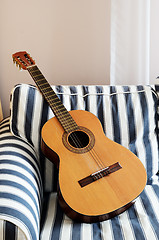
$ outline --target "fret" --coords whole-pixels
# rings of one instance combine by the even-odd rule
[[[49,99],[50,104],[53,104],[60,108],[60,107],[64,107],[63,106],[60,101],[57,100],[59,99],[52,99],[51,97],[51,99],[47,97],[48,101]]]
[[[46,82],[45,78],[40,78],[42,79],[35,80],[37,81],[39,85],[46,84]]]
[[[64,118],[65,120],[65,117],[68,113],[70,115],[68,111],[67,113],[64,107],[60,108],[55,105],[54,104],[54,107],[52,103],[50,106],[54,111],[55,112],[60,115],[61,115],[61,119]]]
[[[65,114],[66,113],[67,114],[66,110],[65,112],[65,107],[64,109],[63,105],[58,105],[58,107],[56,103],[54,106],[57,107],[57,108],[60,112]],[[53,105],[53,104],[52,103],[52,105]]]
[[[53,103],[57,104],[61,104],[59,100],[53,97],[53,95],[51,95],[51,96],[46,94],[46,97],[51,104]]]
[[[47,91],[47,93],[49,96],[52,92],[52,90],[53,92],[52,87],[50,91]]]
[[[57,96],[52,94],[50,95],[51,94],[47,95],[46,93],[46,97],[50,103],[51,104],[53,104],[57,106],[58,107],[63,106],[62,102],[60,100]]]
[[[47,86],[48,89],[48,85],[46,82],[42,83],[40,81],[39,85],[42,87],[43,87]]]
[[[48,93],[48,89],[46,92],[46,89],[43,89],[43,93],[47,94]],[[49,85],[48,88],[49,89],[53,91],[51,87]],[[40,83],[39,86],[40,88]]]
[[[33,67],[30,66],[32,72],[39,71],[40,71],[36,65],[32,66]]]
[[[43,85],[40,85],[43,91],[49,88],[49,86],[45,87],[43,86],[44,84]],[[45,85],[47,85],[45,84]]]
[[[36,65],[32,66],[34,67],[30,67],[30,68],[32,72],[39,71],[40,73],[40,71]]]
[[[65,108],[58,97],[56,95],[52,95],[52,97],[51,98],[46,95],[48,94],[44,93],[45,97],[49,103],[50,105],[59,106],[63,106],[63,108]],[[45,88],[44,90],[46,90]]]
[[[44,84],[48,87],[50,87],[48,83],[47,83],[45,78],[42,78],[42,80],[41,78],[39,82],[37,79],[37,83],[41,88]]]
[[[42,74],[37,74],[33,76],[35,77],[34,78],[38,77],[39,80],[40,77],[44,78]]]
[[[40,80],[44,80],[46,79],[42,76],[44,75],[35,75],[34,77],[34,81],[35,80],[39,82]]]
[[[69,116],[65,116],[65,122],[66,120],[71,122],[72,120],[72,118],[68,115]]]
[[[32,71],[31,69],[32,75],[33,77],[34,75],[34,77],[38,75],[42,75],[40,71],[38,70]]]
[[[64,123],[62,123],[65,128],[65,130],[66,128],[68,132],[70,132],[74,130],[75,130],[79,129],[76,127],[78,126],[74,124],[70,122],[71,123],[62,122]]]
[[[58,99],[57,95],[52,93],[52,87],[50,91],[47,91],[46,96],[47,94],[47,97],[55,101],[56,103],[56,101],[60,101],[61,102],[59,98]]]
[[[44,96],[50,107],[59,121],[66,132],[69,132],[78,129],[78,126],[70,114],[60,100],[45,78],[40,71],[36,65],[32,66],[34,67],[30,67],[27,69],[40,90]]]
[[[52,99],[55,97],[51,94],[48,95],[46,92],[46,96],[48,100],[52,102],[53,101],[58,103],[58,100],[56,99]]]
[[[56,95],[51,95],[51,97],[49,96],[45,93],[44,92],[45,96],[51,105],[52,104],[59,105],[63,105],[60,100]],[[46,90],[46,89],[45,88],[45,90]]]
[[[32,73],[38,72],[41,73],[40,70],[34,66],[34,68],[33,67],[31,71],[32,71]],[[34,69],[35,68],[35,69]]]
[[[74,122],[73,124],[71,120],[73,120],[71,118],[66,122],[64,118],[62,120],[63,123],[70,126],[70,125],[74,125]]]

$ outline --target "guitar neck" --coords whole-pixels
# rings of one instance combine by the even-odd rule
[[[56,94],[53,90],[50,85],[45,78],[41,72],[36,65],[34,65],[32,66],[27,68],[28,71],[39,89],[43,95],[45,99],[48,103],[50,107],[59,121],[62,126],[66,132],[70,132],[75,130],[79,128],[78,127],[76,123],[71,116]]]

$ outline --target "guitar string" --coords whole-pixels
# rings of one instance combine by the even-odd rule
[[[104,169],[105,167],[105,166],[99,157],[94,149],[93,148],[88,152],[95,161],[99,167],[99,170],[97,171]],[[84,146],[83,145],[80,140],[76,135],[75,133],[74,142],[76,143],[77,141],[77,146],[76,144],[77,148],[79,145],[80,148]],[[100,175],[100,171],[98,174]]]
[[[77,136],[76,139],[74,135],[71,135],[74,137],[71,137],[74,142],[74,144],[77,145],[75,146],[80,148],[83,147],[81,143],[79,142]],[[53,108],[55,109],[56,107],[56,113],[57,111],[59,116],[60,114],[61,118],[65,119],[63,117],[63,116],[59,110],[56,106],[55,103]],[[39,86],[40,87],[41,87],[35,78],[36,77],[32,74],[32,69],[28,69],[31,70],[31,71],[29,71],[31,74],[33,78]],[[70,127],[68,123],[65,121],[66,124],[64,125],[68,125],[66,126]],[[38,67],[36,71],[39,71],[40,74],[39,68],[38,70]],[[48,97],[45,96],[47,100]],[[49,85],[48,82],[47,84]],[[55,95],[56,97],[56,94]]]
[[[94,149],[92,148],[89,152],[92,157],[95,161],[99,167],[101,171],[104,167],[105,169],[105,166],[100,158]],[[74,135],[70,135],[71,139],[76,147],[79,148],[83,148],[83,146],[81,142],[77,136],[73,134]],[[32,70],[30,67],[28,70],[34,80],[39,87],[40,89],[41,87],[39,83],[38,85],[37,79],[36,81],[34,74],[33,76]],[[54,110],[55,108],[57,113],[58,111],[58,113],[62,119],[64,119],[62,113],[61,115],[61,110],[60,112],[58,108],[54,103]],[[38,66],[36,71],[39,71],[40,75],[42,75],[43,76],[38,68]],[[65,121],[66,125],[66,126],[70,127],[68,123],[66,122]],[[49,86],[50,88],[50,86],[47,81],[46,82]],[[46,94],[45,97],[48,102]],[[46,80],[45,77],[44,79]]]
[[[105,167],[97,154],[94,150],[95,149],[91,149],[89,152],[94,160],[95,160],[100,169],[101,171],[103,167],[104,169]],[[82,143],[81,143],[76,135],[76,133],[74,136],[74,133],[71,137],[72,140],[77,148],[81,148],[83,147]],[[59,113],[62,119],[63,117],[63,116],[56,106],[55,104],[54,106],[54,110],[56,107],[56,113],[58,110],[58,115]],[[69,126],[70,128],[69,124],[65,123]],[[33,74],[32,76],[34,77]],[[47,100],[47,97],[46,98]]]
[[[97,175],[95,175],[95,177],[99,175],[103,178],[104,178],[104,175],[101,173],[97,173]],[[95,154],[97,154],[98,157],[98,155],[94,150]],[[77,140],[78,142],[78,137]],[[116,193],[115,190],[114,192]],[[33,77],[33,79],[34,79],[34,78]],[[61,114],[61,113],[60,112],[60,114]],[[76,139],[76,138],[75,137],[75,139]],[[92,148],[92,150],[93,150],[93,149]],[[90,153],[90,152],[89,151],[89,153]],[[98,177],[97,178],[98,180]],[[106,182],[106,179],[105,180]],[[103,188],[103,190],[104,190],[104,189]]]
[[[95,161],[99,167],[101,171],[104,167],[105,169],[105,166],[94,149],[92,148],[89,152],[92,157]],[[83,145],[80,140],[76,135],[77,134],[72,134],[74,135],[70,135],[71,139],[76,147],[79,148],[83,148]],[[55,104],[54,109],[55,107],[57,112],[58,110],[58,114],[62,117],[60,118],[63,118],[63,114],[61,114],[61,113],[56,106]],[[69,123],[66,123],[68,127],[70,127]]]
[[[89,152],[89,153],[95,161],[99,167],[101,171],[104,167],[105,169],[105,166],[99,157],[94,149],[92,148]],[[72,134],[74,135],[70,135],[70,137],[72,141],[76,147],[77,148],[83,148],[83,145],[78,137],[78,136],[75,135],[77,134]],[[56,109],[62,118],[63,118],[63,114],[61,114],[61,113],[55,105],[55,107]],[[66,122],[67,126],[68,126],[70,127],[68,122],[67,124]],[[77,131],[73,132],[73,133],[77,133],[75,132]]]
[[[105,166],[97,154],[94,149],[92,149],[88,152],[92,155],[93,158],[97,163],[101,171],[103,167],[104,169],[105,167]],[[74,135],[70,135],[71,139],[76,147],[79,148],[83,148],[83,145],[80,140],[76,135],[77,134],[72,134]],[[55,103],[53,108],[56,109],[56,110],[60,116],[60,117],[64,119],[64,117],[60,110],[59,109],[56,105]],[[70,128],[70,124],[65,121],[66,125]],[[60,102],[62,105],[61,101]],[[71,114],[70,116],[72,117]],[[78,128],[78,125],[77,126]]]
[[[88,152],[92,155],[93,158],[97,163],[100,169],[105,168],[104,164],[103,163],[100,159],[96,152],[95,153],[94,149],[92,149]],[[70,135],[70,137],[72,141],[76,147],[77,148],[82,148],[84,147],[80,140],[76,135],[77,134],[72,134],[74,135]],[[61,116],[60,117],[64,119],[63,113],[62,115],[61,112],[56,105],[56,103],[53,108],[57,110],[56,111],[59,113],[57,114]],[[70,124],[65,121],[67,127],[68,126],[70,129]],[[76,133],[75,131],[74,133]]]

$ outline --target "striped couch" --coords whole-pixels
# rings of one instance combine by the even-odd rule
[[[147,184],[144,190],[136,200],[135,204],[122,214],[106,221],[90,224],[74,222],[65,215],[59,206],[56,195],[58,174],[56,169],[52,163],[42,154],[40,146],[41,138],[41,129],[44,123],[54,115],[35,86],[23,84],[15,86],[11,94],[11,112],[10,117],[3,120],[0,125],[0,239],[13,240],[25,240],[23,239],[35,240],[39,239],[44,240],[117,240],[121,239],[126,240],[143,240],[147,239],[155,240],[159,239],[159,211],[158,146],[158,96],[159,86],[54,86],[52,87],[68,110],[77,109],[81,109],[92,112],[100,119],[105,133],[107,137],[121,144],[136,154],[145,166],[147,173]]]

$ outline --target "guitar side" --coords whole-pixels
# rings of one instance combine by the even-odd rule
[[[64,139],[65,134],[63,129],[56,118],[53,118],[45,124],[42,130],[42,148],[46,156],[56,164],[59,169],[59,200],[61,206],[67,215],[76,220],[79,220],[85,222],[94,222],[108,219],[124,211],[132,205],[132,201],[141,193],[145,186],[146,182],[146,172],[141,162],[132,152],[107,138],[104,134],[100,121],[92,114],[88,112],[80,110],[77,110],[69,112],[78,125],[83,127],[84,131],[88,129],[88,134],[91,144],[90,148],[85,147],[74,151],[70,148],[67,145],[68,138]],[[106,169],[114,165],[115,163],[117,167],[116,171],[108,173]],[[95,182],[92,178],[97,179]]]

